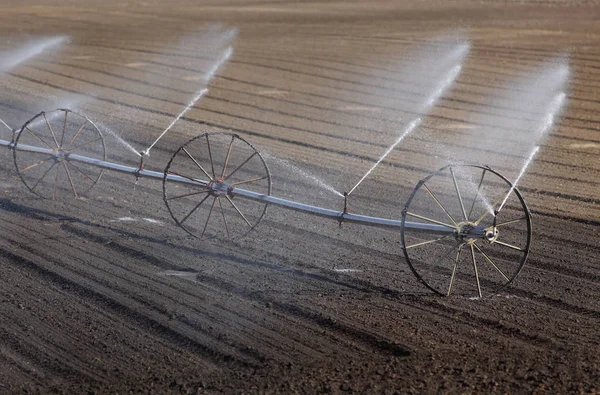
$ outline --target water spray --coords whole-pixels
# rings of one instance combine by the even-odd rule
[[[502,209],[504,205],[508,199],[510,195],[514,190],[530,164],[534,157],[536,155],[540,148],[539,146],[536,146],[531,152],[520,171],[519,174],[513,183],[511,187],[497,210],[494,211],[494,216],[496,216]]]
[[[11,141],[14,141],[14,136],[16,132],[13,128],[9,126],[6,122],[1,119],[0,120],[0,125],[2,125],[8,129],[11,133]],[[2,134],[3,133],[0,133],[0,137]]]
[[[367,172],[358,182],[346,195],[350,195],[370,174],[374,170],[394,149],[398,144],[404,140],[404,138],[408,136],[421,122],[421,118],[417,118],[410,123],[405,129],[401,136],[392,144]]]
[[[282,159],[267,153],[262,154],[268,158],[277,162],[288,169],[293,171],[299,175],[323,188],[324,189],[340,197],[344,197],[344,195],[333,187],[317,177],[298,167],[292,164],[288,161]]]
[[[566,93],[561,92],[555,96],[551,102],[547,111],[544,117],[543,123],[540,127],[537,134],[541,137],[545,136],[553,126],[555,118],[563,106],[566,99]]]
[[[65,43],[70,38],[66,36],[60,36],[56,37],[52,37],[32,41],[26,45],[18,49],[10,51],[5,51],[0,54],[0,72],[6,72],[20,64],[40,54],[45,50]]]
[[[453,65],[448,72],[444,74],[441,80],[435,87],[433,91],[426,99],[418,112],[422,114],[427,113],[456,79],[462,70],[461,62],[470,49],[470,44],[466,43],[461,45],[442,60],[438,69],[447,67],[447,65]],[[391,152],[406,137],[421,123],[421,118],[416,118],[410,122],[405,130],[400,136],[384,153],[358,182],[348,193],[349,196],[372,172]]]
[[[96,125],[100,127],[102,131],[107,133],[109,134],[114,138],[123,146],[136,155],[141,157],[142,155],[141,153],[136,150],[133,146],[126,141],[120,136],[110,128],[102,123],[96,122]]]
[[[538,136],[542,138],[546,136],[554,124],[555,118],[563,107],[565,102],[566,96],[565,92],[560,92],[553,98],[543,119],[543,122],[537,132]],[[499,207],[495,212],[496,215],[502,209],[508,198],[523,176],[528,167],[539,150],[541,146],[536,145],[527,158],[512,186],[507,193]]]
[[[169,125],[148,148],[140,153],[141,158],[149,155],[150,151],[159,140],[176,124],[178,120],[186,114],[197,102],[201,98],[208,92],[208,88],[201,88],[195,95],[184,110],[176,117],[173,120]],[[229,46],[218,59],[211,69],[204,74],[202,79],[204,83],[209,83],[214,76],[216,72],[223,64],[229,60],[233,52],[233,48]],[[234,30],[233,34],[235,34]]]
[[[430,109],[454,81],[460,73],[462,69],[462,65],[458,64],[451,69],[446,75],[435,91],[429,96],[424,105],[421,111],[423,113],[427,113]]]
[[[9,126],[6,122],[1,119],[0,120],[0,124],[4,125],[7,128],[11,131],[14,131],[14,129]]]
[[[233,52],[233,49],[230,45],[223,53],[222,55],[213,66],[211,69],[204,74],[202,80],[206,83],[210,82],[214,75],[221,65],[228,61],[231,56]]]
[[[194,97],[183,111],[176,117],[173,120],[169,125],[158,137],[146,150],[140,152],[140,156],[149,156],[150,151],[161,138],[174,126],[176,122],[188,112],[196,103],[208,90],[207,88],[202,88]]]

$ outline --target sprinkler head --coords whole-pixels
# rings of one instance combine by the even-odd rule
[[[348,192],[345,192],[343,193],[344,197],[344,211],[343,209],[344,214],[348,214]]]

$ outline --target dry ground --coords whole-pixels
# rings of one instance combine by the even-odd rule
[[[328,222],[272,207],[259,227],[240,241],[201,241],[190,238],[172,223],[161,199],[161,183],[109,172],[86,199],[42,200],[29,193],[16,176],[9,151],[0,153],[1,188],[0,202],[0,392],[104,392],[311,393],[323,392],[476,393],[599,393],[600,189],[600,104],[600,6],[596,2],[518,1],[361,2],[213,1],[3,1],[0,5],[0,30],[4,36],[66,34],[73,38],[68,51],[59,56],[39,57],[3,76],[2,118],[21,124],[41,105],[54,107],[52,95],[62,100],[76,93],[96,95],[81,106],[140,148],[153,139],[181,109],[190,96],[170,100],[132,95],[120,88],[134,79],[138,60],[210,22],[238,28],[233,57],[212,82],[210,92],[157,147],[147,166],[161,171],[174,148],[206,128],[233,129],[263,149],[298,163],[345,189],[386,146],[363,139],[359,126],[379,118],[386,84],[369,89],[370,74],[393,78],[392,59],[412,45],[458,29],[473,42],[472,52],[452,92],[430,114],[423,132],[433,140],[460,133],[475,113],[487,110],[481,103],[503,77],[516,75],[559,53],[570,53],[572,73],[568,107],[521,185],[534,215],[534,244],[531,257],[517,282],[498,296],[480,300],[435,297],[414,279],[401,255],[397,234]],[[401,146],[353,204],[368,213],[380,213],[382,205],[397,218],[415,181],[443,164],[418,136]],[[339,199],[281,171],[273,164],[275,195],[340,209]],[[109,159],[135,165],[137,160],[111,141]],[[163,61],[178,67],[180,53],[171,53]],[[128,73],[114,66],[129,63]],[[117,221],[126,215],[136,221]]]

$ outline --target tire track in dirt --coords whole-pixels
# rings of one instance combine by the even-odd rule
[[[115,249],[121,256],[123,253],[123,246],[115,242],[107,244],[105,240],[96,236],[83,234],[81,231],[76,232],[79,237],[82,237],[105,246],[106,249],[115,245]],[[131,254],[131,258],[138,260],[138,259],[142,259],[143,261],[152,263],[157,264],[153,260],[154,258],[139,251],[133,251]],[[140,303],[144,304],[144,300],[136,300]],[[96,279],[96,284],[102,285],[102,282],[98,282]],[[282,338],[278,342],[272,343],[275,344],[281,343]],[[183,302],[183,306],[185,306],[185,301],[180,301],[180,303]],[[134,283],[139,283],[139,279],[138,281],[134,281]],[[133,299],[138,299],[137,297],[133,296]],[[133,294],[128,296],[131,297],[136,294]],[[73,231],[68,229],[66,230],[71,232]],[[93,256],[93,253],[87,253]],[[165,313],[164,311],[160,311],[158,312]],[[256,355],[257,359],[260,355]],[[259,358],[264,360],[264,357]],[[195,325],[199,325],[196,322]]]
[[[13,253],[4,248],[0,248],[0,255],[4,258],[10,260],[12,264],[16,264],[25,269],[35,272],[38,276],[50,280],[54,283],[66,286],[77,296],[129,319],[136,321],[148,330],[176,344],[193,350],[208,359],[221,364],[228,364],[244,366],[253,366],[250,361],[224,353],[204,344],[196,338],[197,336],[191,333],[188,328],[172,323],[176,328],[167,325],[155,314],[141,313],[139,308],[131,307],[132,303],[124,300],[103,286],[89,285],[89,281],[85,280],[80,283],[62,270],[48,269],[32,260]],[[13,245],[19,245],[22,256],[26,250],[28,255],[32,255],[34,259],[39,259],[36,252],[27,246],[21,245],[13,240]],[[49,261],[50,265],[55,265],[55,262]],[[44,259],[48,261],[47,255]]]

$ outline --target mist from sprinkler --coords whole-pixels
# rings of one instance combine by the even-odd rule
[[[18,49],[5,51],[0,52],[0,72],[4,73],[9,71],[20,64],[40,54],[49,48],[56,47],[68,41],[69,37],[67,36],[57,36],[55,37],[48,37],[40,39],[32,40]]]
[[[371,173],[396,147],[398,145],[415,129],[419,126],[421,122],[421,118],[417,118],[409,123],[400,136],[382,155],[367,172],[358,182],[347,194],[349,196]]]
[[[213,62],[210,68],[202,75],[201,80],[204,85],[194,95],[188,104],[171,122],[167,127],[147,149],[141,152],[141,155],[148,156],[151,150],[187,112],[191,110],[202,97],[208,92],[207,86],[220,68],[229,61],[233,53],[233,46],[229,46],[221,51],[218,56],[211,59]],[[215,49],[226,43],[231,41],[237,33],[237,29],[230,29],[220,33],[218,31],[215,33],[212,28],[204,34],[203,40],[212,40],[212,44],[210,49]],[[214,38],[213,34],[218,34]]]
[[[113,137],[118,143],[137,156],[148,155],[156,143],[171,130],[174,125],[208,92],[207,86],[218,70],[222,66],[230,59],[233,53],[233,48],[230,44],[237,34],[237,29],[225,29],[220,25],[211,25],[199,33],[184,37],[178,47],[182,49],[192,47],[196,50],[200,50],[202,55],[199,59],[209,62],[208,69],[199,77],[202,87],[194,95],[186,106],[170,123],[167,127],[149,147],[141,152],[135,148],[111,128],[100,122],[95,123],[100,130]],[[38,40],[33,40],[23,47],[16,50],[0,52],[0,72],[6,71],[51,47],[55,47],[67,41],[69,37],[61,36],[59,37],[51,37]],[[60,108],[73,108],[81,103],[81,97],[68,103],[61,104]],[[46,122],[45,118],[41,117],[28,126],[35,127]],[[52,122],[59,112],[47,112],[48,122]],[[88,92],[86,96],[93,97],[99,97],[94,92]],[[147,76],[154,76],[158,74],[149,71]],[[143,86],[152,86],[152,78],[150,78],[149,83]],[[38,92],[34,92],[35,96],[39,96]],[[135,92],[133,86],[130,91]],[[164,87],[170,87],[167,83]],[[19,85],[18,89],[23,89]]]
[[[194,106],[200,98],[204,96],[204,94],[209,90],[206,88],[201,88],[196,94],[189,103],[172,121],[169,125],[158,137],[147,149],[142,152],[142,155],[148,156],[151,150],[155,145],[177,122],[182,117]]]
[[[212,79],[217,71],[222,65],[228,61],[233,53],[233,49],[230,45],[221,55],[213,65],[203,76],[202,81],[208,84]]]
[[[431,92],[426,96],[424,101],[417,108],[417,114],[422,115],[426,115],[454,82],[462,70],[462,63],[470,49],[470,43],[460,43],[444,56],[441,56],[439,61],[433,68],[436,74],[442,73],[441,78],[433,79],[438,82],[430,88]],[[351,188],[347,195],[349,196],[375,169],[398,145],[420,125],[422,118],[418,116],[410,121],[405,128],[400,131],[400,135],[386,150],[376,161],[360,180]],[[423,74],[420,83],[431,83]]]
[[[0,138],[4,139],[3,138],[3,134],[1,131],[4,128],[1,128],[2,127],[6,128],[9,132],[10,130],[11,136],[14,132],[14,129],[10,126],[4,121],[1,119],[0,119]],[[12,139],[12,136],[11,137]]]
[[[457,141],[458,145],[469,146],[472,141],[478,142],[474,148],[471,144],[470,153],[464,154],[454,151],[450,152],[452,158],[461,157],[468,157],[471,163],[490,163],[490,152],[498,153],[506,166],[516,163],[515,156],[524,159],[508,192],[504,190],[496,202],[501,201],[497,209],[490,203],[489,196],[484,196],[484,191],[479,192],[488,213],[494,216],[504,207],[509,197],[520,182],[539,151],[543,143],[553,128],[556,118],[565,106],[566,100],[566,88],[570,74],[568,59],[564,56],[560,56],[543,64],[534,70],[509,81],[492,95],[488,96],[487,105],[488,111],[473,117],[472,122],[480,126],[469,133],[465,133],[462,140]],[[478,181],[472,181],[475,189]]]
[[[471,146],[472,150],[467,155],[471,162],[482,163],[489,163],[490,152],[498,153],[502,158],[506,166],[515,163],[515,157],[527,158],[534,147],[541,145],[553,127],[555,115],[560,112],[566,101],[566,87],[568,83],[570,73],[568,63],[564,56],[551,60],[528,72],[519,77],[508,80],[506,84],[487,97],[484,103],[487,111],[473,116],[471,122],[480,126],[469,133],[463,133],[463,140],[456,141],[460,145]],[[453,156],[466,156],[457,152],[449,152]],[[471,142],[476,142],[475,147]]]
[[[505,196],[498,208],[493,214],[496,215],[501,211],[504,206],[510,195],[514,190],[521,179],[540,148],[538,145],[532,151],[524,163],[517,177],[513,183],[511,187]]]
[[[546,137],[554,125],[557,116],[564,106],[566,99],[566,94],[563,92],[559,92],[555,97],[550,104],[542,120],[542,123],[536,133],[539,139]],[[531,151],[521,168],[517,177],[496,211],[496,213],[500,212],[511,194],[517,186],[524,175],[527,169],[540,149],[540,145],[536,145]]]
[[[307,180],[315,184],[323,189],[336,195],[343,198],[345,196],[333,187],[321,179],[305,170],[298,167],[286,160],[282,159],[267,152],[263,152],[263,155],[271,161],[275,161],[283,167],[294,172],[302,177]]]
[[[62,45],[69,40],[69,36],[57,36],[53,37],[47,37],[39,39],[31,40],[26,44],[16,49],[0,51],[0,73],[5,73],[10,71],[15,67],[40,54],[48,49]],[[0,123],[14,133],[15,130],[2,120],[0,120]]]
[[[112,129],[101,122],[95,121],[94,123],[101,131],[106,133],[110,135],[119,143],[128,150],[138,156],[141,157],[141,153],[137,150],[129,143],[122,138],[119,134],[112,130]]]
[[[446,74],[444,78],[441,82],[436,88],[434,92],[429,96],[420,112],[424,114],[430,111],[430,110],[447,89],[448,89],[458,76],[462,69],[462,65],[458,64],[450,69],[450,71]]]

